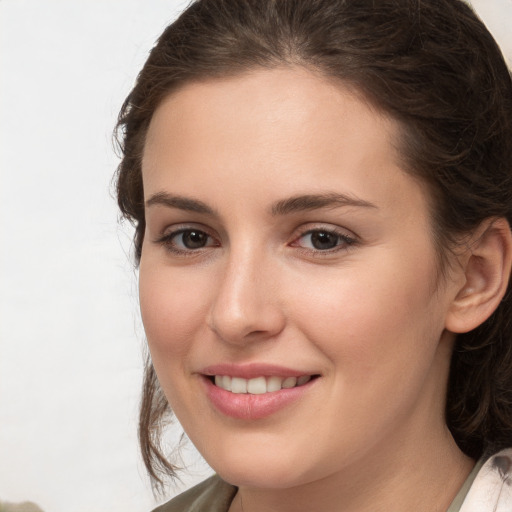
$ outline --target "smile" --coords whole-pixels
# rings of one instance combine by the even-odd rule
[[[248,364],[244,365],[218,364],[204,369],[200,372],[206,396],[216,412],[234,419],[246,421],[260,420],[271,416],[310,396],[320,379],[321,374],[315,373],[304,373],[304,371],[268,364]]]
[[[249,379],[238,377],[233,377],[226,375],[215,375],[213,379],[216,386],[232,393],[237,394],[249,394],[258,395],[275,392],[285,389],[289,389],[305,385],[314,377],[310,375],[304,375],[297,377],[262,376]]]

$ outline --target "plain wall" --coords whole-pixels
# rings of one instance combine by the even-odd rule
[[[0,0],[0,501],[35,501],[47,512],[133,512],[150,509],[155,503],[137,451],[136,427],[144,338],[138,314],[136,274],[129,261],[131,227],[119,225],[115,202],[110,193],[112,176],[118,161],[112,149],[111,136],[117,113],[157,35],[187,2],[167,0]],[[473,1],[512,61],[512,0],[477,0]],[[201,478],[202,472],[185,479],[185,485]]]

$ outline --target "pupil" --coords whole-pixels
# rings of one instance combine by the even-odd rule
[[[325,232],[314,232],[311,236],[311,241],[314,248],[322,250],[330,249],[336,247],[338,241],[338,237],[336,234]]]
[[[204,247],[206,245],[207,237],[205,233],[198,231],[188,231],[183,234],[183,242],[185,246],[189,249],[195,249]]]

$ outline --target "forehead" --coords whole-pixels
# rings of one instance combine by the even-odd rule
[[[302,68],[279,68],[270,70],[259,70],[232,78],[193,83],[168,96],[156,110],[148,130],[143,160],[143,176],[146,195],[171,187],[179,192],[194,182],[196,194],[211,194],[221,184],[240,182],[242,186],[232,192],[238,196],[252,197],[256,189],[267,196],[290,195],[342,186],[342,192],[359,196],[366,195],[373,203],[378,195],[381,201],[393,202],[401,189],[409,187],[411,178],[402,171],[396,146],[399,130],[399,124],[374,108],[354,91]]]

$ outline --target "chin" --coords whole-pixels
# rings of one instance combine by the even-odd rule
[[[260,471],[255,470],[248,468],[238,470],[235,468],[224,468],[217,472],[222,479],[229,483],[238,487],[242,487],[264,489],[285,489],[306,483],[307,479],[297,479],[290,475],[290,471],[285,472],[275,471],[269,471],[264,468]]]
[[[262,458],[261,453],[256,457],[249,453],[231,458],[225,457],[218,464],[214,463],[210,465],[222,479],[231,484],[240,487],[244,487],[272,489],[284,489],[304,484],[315,479],[315,475],[313,475],[311,471],[305,472],[304,464],[300,464],[296,461],[291,461],[285,456],[281,457],[271,456]]]

